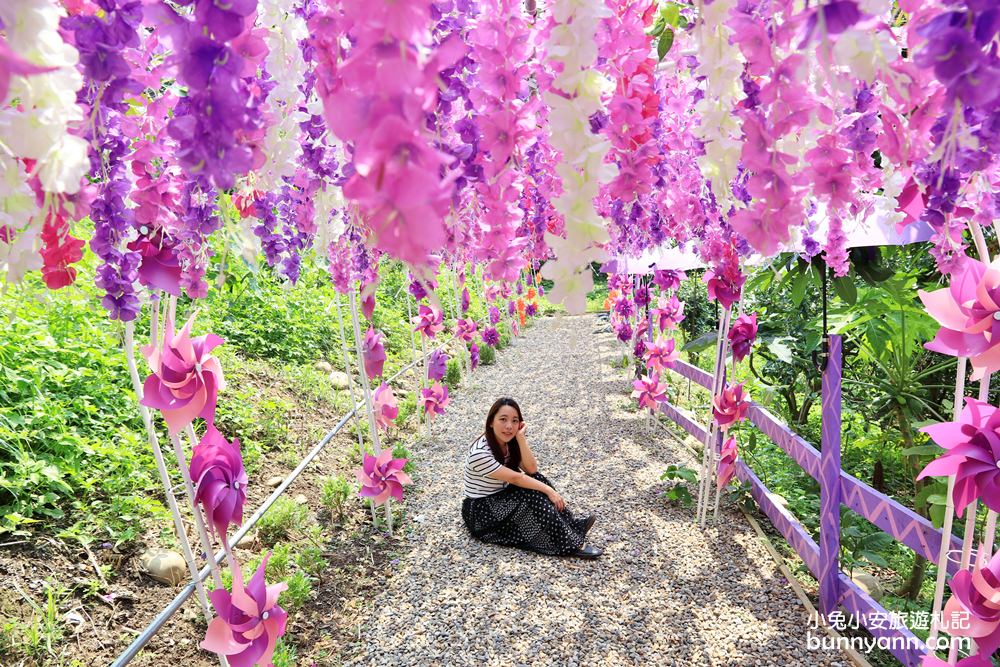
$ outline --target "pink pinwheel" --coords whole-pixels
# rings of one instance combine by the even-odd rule
[[[1000,284],[1000,258],[989,265],[965,256],[960,259],[952,274],[949,287],[931,292],[917,291],[927,310],[941,326],[935,338],[924,346],[928,349],[952,356],[967,356],[973,367],[972,381],[981,379],[987,372],[991,373],[1000,370]]]
[[[666,291],[679,288],[681,281],[686,280],[686,273],[681,270],[676,270],[669,269],[665,270],[654,270],[653,277],[653,281],[662,290]]]
[[[674,330],[680,322],[684,320],[684,302],[680,301],[675,294],[668,298],[664,295],[660,295],[657,302],[657,308],[653,309],[652,315],[656,320],[659,331],[662,332],[667,329]]]
[[[478,325],[473,319],[458,319],[456,323],[455,336],[461,340],[466,342],[470,342],[474,340],[478,331]]]
[[[387,383],[383,382],[375,391],[373,395],[373,407],[377,426],[383,429],[387,429],[397,416],[399,411],[394,393],[392,389]]]
[[[377,504],[381,504],[387,501],[390,496],[400,501],[403,501],[403,484],[412,484],[412,479],[402,470],[408,460],[404,458],[393,458],[391,450],[385,449],[377,457],[366,453],[364,458],[363,467],[354,472],[362,486],[359,492],[360,497],[371,498]]]
[[[444,414],[449,401],[448,387],[437,382],[433,382],[430,387],[421,390],[421,402],[425,413],[432,419],[439,414]]]
[[[417,314],[411,321],[414,326],[414,331],[420,333],[428,338],[434,338],[436,334],[443,329],[443,314],[439,309],[432,305],[421,305]]]
[[[216,347],[225,341],[213,333],[191,339],[191,330],[196,312],[178,333],[173,332],[173,322],[165,324],[165,337],[162,350],[153,346],[144,347],[143,352],[153,372],[146,380],[144,385],[142,405],[161,410],[171,434],[179,433],[198,416],[204,418],[213,423],[218,393],[226,387],[220,364],[217,359],[209,354]]]
[[[952,635],[974,638],[981,655],[992,655],[1000,646],[1000,551],[987,561],[988,557],[985,546],[981,544],[978,551],[977,561],[971,570],[959,570],[949,583],[953,595],[946,604],[943,611],[942,629]]]
[[[939,659],[933,652],[929,652],[924,657],[920,667],[994,667],[993,663],[988,655],[979,654],[960,659],[953,665],[946,660]]]
[[[365,335],[362,346],[362,353],[363,363],[366,374],[369,379],[373,379],[378,376],[382,375],[386,356],[383,343],[383,334],[370,327]]]
[[[955,475],[953,498],[956,512],[961,516],[965,507],[978,498],[993,511],[1000,511],[1000,426],[1000,411],[987,403],[971,398],[967,399],[958,421],[941,423],[921,428],[934,442],[945,448],[947,452],[927,465],[918,477]]]
[[[731,345],[734,361],[738,362],[745,358],[750,351],[756,337],[758,329],[756,312],[749,315],[743,314],[737,318],[730,329],[728,336]]]
[[[194,449],[190,465],[190,474],[196,485],[196,502],[200,503],[213,529],[225,542],[229,526],[242,524],[248,478],[244,468],[238,438],[231,443],[210,423],[205,434]]]
[[[643,357],[647,367],[658,372],[667,368],[671,368],[680,357],[680,353],[675,349],[676,343],[674,338],[664,339],[659,335],[653,344],[648,344]]]
[[[270,665],[277,641],[286,631],[287,614],[277,603],[280,593],[288,588],[285,582],[266,586],[265,575],[266,567],[270,553],[264,559],[248,583],[244,586],[242,573],[234,558],[229,559],[233,575],[233,590],[231,594],[224,589],[216,589],[209,594],[217,615],[209,624],[205,638],[200,644],[201,648],[226,656],[231,667],[252,667],[256,665]]]
[[[733,424],[746,418],[750,403],[749,395],[744,388],[744,382],[734,385],[728,385],[713,399],[713,413],[716,420],[724,432]]]
[[[720,490],[726,486],[732,478],[735,473],[738,458],[737,443],[736,438],[731,436],[724,443],[721,450],[717,468],[717,488]]]
[[[710,299],[718,300],[724,309],[729,309],[740,297],[745,277],[734,263],[728,263],[720,270],[709,269],[704,273],[703,280],[707,286]]]
[[[667,400],[666,392],[668,387],[660,382],[660,376],[656,373],[650,373],[639,379],[633,381],[633,388],[632,397],[638,399],[640,408],[648,408],[654,412],[658,410],[659,405]]]
[[[427,371],[428,380],[442,380],[446,374],[448,357],[450,356],[440,350],[434,350],[431,354],[428,362]]]

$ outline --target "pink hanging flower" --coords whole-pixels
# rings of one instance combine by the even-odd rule
[[[971,398],[967,399],[958,421],[941,423],[921,428],[936,443],[948,451],[928,464],[918,477],[956,475],[953,496],[956,513],[961,516],[965,507],[978,498],[993,511],[1000,511],[1000,437],[1000,411],[987,403]]]
[[[391,450],[385,449],[376,457],[366,453],[364,458],[363,467],[355,471],[356,476],[362,485],[358,495],[365,498],[372,498],[376,504],[381,504],[387,501],[390,496],[399,501],[403,500],[403,484],[412,484],[412,479],[402,470],[408,460],[404,458],[393,458]]]
[[[657,308],[653,309],[652,315],[655,319],[660,332],[667,330],[675,330],[680,322],[684,320],[684,302],[679,300],[675,294],[668,298],[664,295],[660,295],[657,304]]]
[[[478,329],[478,324],[472,319],[466,319],[458,319],[456,323],[455,336],[459,339],[465,342],[470,342],[474,340]]]
[[[386,356],[383,341],[384,335],[370,327],[365,335],[362,346],[362,353],[363,363],[366,374],[369,379],[373,379],[378,376],[382,375]]]
[[[445,413],[445,409],[449,402],[448,387],[437,382],[433,382],[430,387],[421,390],[421,402],[425,413],[432,419],[437,415]]]
[[[732,304],[740,298],[745,277],[735,265],[728,262],[722,270],[710,269],[705,272],[703,279],[707,286],[710,299],[718,300],[724,309],[730,309]]]
[[[201,417],[212,423],[214,418],[218,392],[226,387],[219,361],[209,353],[224,341],[213,333],[191,339],[190,334],[196,312],[178,333],[173,332],[173,322],[166,325],[164,345],[162,350],[154,346],[144,346],[143,352],[153,372],[147,378],[144,385],[142,404],[161,411],[172,435],[180,432],[197,417]]]
[[[230,525],[241,525],[248,478],[244,468],[238,438],[231,443],[210,423],[198,445],[194,447],[190,467],[190,475],[196,486],[195,501],[201,504],[210,526],[225,541]]]
[[[639,379],[633,381],[633,388],[632,397],[638,399],[640,408],[648,408],[653,411],[657,411],[660,404],[667,401],[666,393],[667,389],[666,385],[660,382],[660,377],[658,373],[650,373]]]
[[[433,380],[442,380],[446,374],[448,357],[450,356],[440,350],[434,350],[431,354],[429,360],[427,370],[428,379]]]
[[[721,450],[717,468],[717,488],[720,490],[726,486],[735,474],[736,464],[738,457],[737,441],[735,437],[731,436],[724,443]]]
[[[967,356],[973,367],[972,380],[980,380],[985,374],[1000,371],[1000,280],[1000,258],[989,265],[965,256],[958,261],[948,287],[931,292],[917,291],[927,310],[941,326],[935,338],[925,345],[927,349],[951,356]]]
[[[733,358],[735,362],[742,361],[749,353],[756,338],[758,329],[756,312],[749,315],[743,314],[737,318],[729,331],[728,336],[733,354]]]
[[[713,399],[713,413],[716,420],[724,432],[735,423],[745,419],[750,405],[750,398],[744,387],[744,382],[734,385],[728,385]]]
[[[428,338],[434,338],[437,333],[443,330],[443,314],[439,309],[432,305],[421,305],[418,311],[418,315],[412,318],[411,323],[415,326],[414,331],[420,333]]]
[[[267,554],[248,583],[244,586],[242,573],[234,558],[229,561],[233,572],[233,594],[221,588],[211,592],[210,596],[217,615],[209,624],[205,638],[200,644],[201,648],[227,657],[230,667],[253,667],[257,665],[269,665],[278,640],[286,631],[287,614],[277,603],[280,593],[288,588],[285,582],[266,586],[265,573],[270,554]]]
[[[988,556],[985,546],[981,543],[976,561],[971,571],[962,569],[948,582],[953,594],[943,609],[942,630],[953,636],[973,637],[981,655],[990,656],[1000,647],[1000,551],[987,561]]]
[[[399,410],[393,390],[387,383],[383,382],[375,391],[373,395],[373,406],[377,426],[385,430],[397,418]]]
[[[674,363],[680,358],[680,352],[676,349],[676,341],[672,338],[664,339],[659,335],[653,343],[647,345],[644,356],[644,361],[649,369],[659,372],[665,369],[673,367]]]

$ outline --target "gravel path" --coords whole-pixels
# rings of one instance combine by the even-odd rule
[[[409,515],[415,518],[410,551],[398,564],[375,601],[351,665],[437,665],[626,665],[729,666],[850,665],[841,653],[809,651],[806,644],[807,614],[744,518],[734,510],[721,512],[719,527],[700,531],[691,523],[692,509],[670,507],[657,496],[663,487],[658,478],[668,463],[695,464],[689,452],[661,431],[652,436],[645,417],[627,409],[629,386],[624,373],[607,365],[613,347],[599,320],[590,315],[541,319],[499,355],[496,365],[479,369],[454,397],[446,415],[436,421],[432,440],[415,446],[419,472],[417,490],[407,501]],[[467,447],[481,432],[489,405],[502,394],[519,401],[540,466],[573,508],[599,517],[589,537],[606,552],[598,561],[543,556],[472,541],[460,518],[462,468]]]

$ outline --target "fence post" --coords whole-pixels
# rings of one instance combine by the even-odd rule
[[[839,571],[841,484],[841,396],[842,374],[842,336],[829,334],[828,352],[822,382],[822,417],[820,474],[821,478],[819,584],[820,611],[825,617],[836,609],[840,601]]]

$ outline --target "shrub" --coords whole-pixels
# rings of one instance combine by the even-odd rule
[[[285,580],[288,586],[286,590],[279,595],[279,604],[287,611],[294,611],[300,609],[309,599],[312,589],[312,584],[308,575],[301,571],[297,571]]]
[[[461,379],[461,368],[460,361],[456,358],[451,358],[447,363],[447,369],[444,379],[444,383],[448,386],[449,391],[453,391],[460,383]]]
[[[294,646],[285,642],[284,638],[277,639],[277,642],[271,660],[273,667],[295,667],[297,662],[297,652]]]
[[[319,546],[311,545],[303,548],[301,552],[296,559],[296,563],[301,570],[310,576],[318,578],[328,565],[327,561],[323,558],[323,551]]]
[[[495,364],[496,352],[491,346],[483,345],[480,348],[480,365],[487,366]]]
[[[407,459],[407,463],[404,466],[403,471],[407,473],[411,473],[414,467],[411,453],[405,445],[404,443],[400,442],[393,445],[393,458],[403,458]]]
[[[258,524],[258,535],[262,543],[269,545],[276,544],[279,540],[288,538],[297,532],[302,530],[308,517],[308,508],[288,498],[279,497],[272,506],[261,518]]]
[[[324,478],[321,483],[321,504],[330,511],[332,517],[335,513],[338,518],[342,519],[345,505],[351,493],[352,486],[343,476],[338,475]]]

